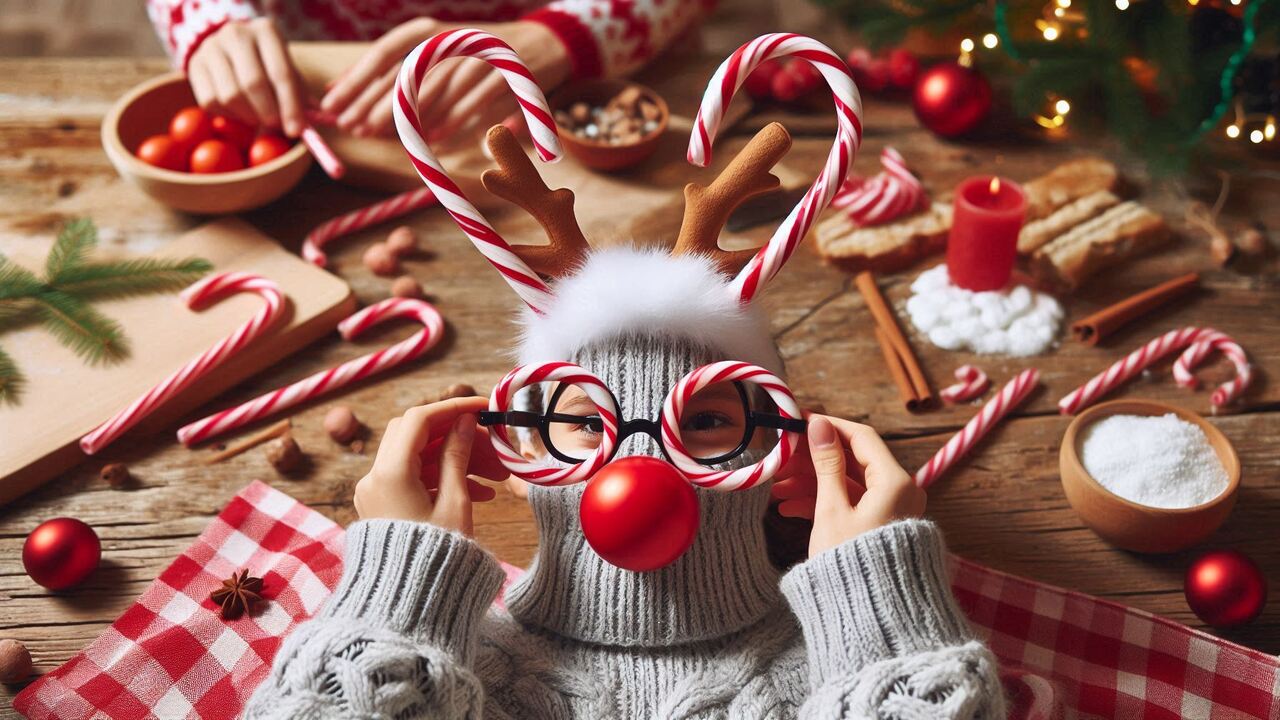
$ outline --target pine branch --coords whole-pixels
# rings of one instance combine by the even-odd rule
[[[24,387],[26,380],[11,357],[0,347],[0,404],[16,404]]]
[[[54,285],[56,290],[83,299],[96,298],[118,298],[153,292],[177,290],[186,286],[210,270],[212,266],[208,261],[197,258],[178,260],[161,260],[142,258],[118,262],[80,265],[66,270]]]
[[[87,253],[97,242],[97,230],[92,221],[86,218],[77,218],[68,221],[59,234],[46,260],[45,278],[49,284],[58,284],[64,273],[82,265]]]
[[[45,287],[34,274],[0,255],[0,327],[7,327],[15,325],[28,318],[32,307],[30,298],[42,291]]]
[[[80,300],[70,295],[52,289],[37,296],[38,309],[43,325],[62,343],[91,365],[120,359],[127,355],[127,346],[120,326],[114,321],[102,315]]]

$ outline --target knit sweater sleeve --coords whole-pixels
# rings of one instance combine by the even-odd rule
[[[356,522],[347,531],[343,578],[317,616],[294,630],[281,646],[269,675],[249,701],[244,718],[478,718],[482,715],[483,689],[472,669],[479,625],[504,576],[496,560],[471,540],[428,524],[399,521],[377,520]]]
[[[632,73],[664,50],[685,31],[695,27],[714,5],[716,0],[632,0],[624,3],[613,0],[555,0],[523,18],[542,23],[555,32],[569,52],[575,78],[612,77]]]
[[[972,636],[950,591],[944,563],[945,549],[939,529],[927,521],[906,519],[864,534],[797,566],[783,578],[782,589],[800,623],[806,641],[811,691],[799,715],[806,718],[841,719],[893,717],[992,720],[1006,716],[994,655]]]
[[[250,0],[146,0],[147,13],[161,42],[170,56],[175,67],[185,70],[192,55],[203,40],[230,21],[248,20],[258,16],[259,12]]]

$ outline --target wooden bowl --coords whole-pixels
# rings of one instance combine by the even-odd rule
[[[1060,472],[1062,485],[1068,501],[1084,522],[1106,541],[1118,547],[1142,553],[1171,553],[1188,548],[1205,540],[1224,523],[1236,503],[1241,472],[1240,464],[1235,449],[1219,429],[1195,413],[1181,408],[1146,400],[1117,400],[1089,408],[1074,419],[1066,431],[1060,450]],[[1127,500],[1109,491],[1088,474],[1081,460],[1084,430],[1093,423],[1109,416],[1120,414],[1157,416],[1170,413],[1202,429],[1228,475],[1228,486],[1221,494],[1206,503],[1188,508],[1170,509],[1150,507]]]
[[[640,84],[624,80],[590,80],[566,85],[553,95],[549,102],[554,115],[557,111],[566,110],[576,102],[581,101],[593,106],[602,106],[629,86],[638,87],[645,98],[653,102],[659,108],[660,114],[655,128],[635,142],[624,144],[611,144],[607,142],[576,136],[571,128],[557,122],[561,142],[567,152],[588,168],[605,171],[615,171],[635,166],[652,155],[658,147],[661,136],[666,131],[671,113],[665,100],[653,90]]]
[[[304,176],[311,164],[311,158],[303,144],[298,142],[281,156],[261,165],[227,173],[200,174],[172,171],[147,164],[135,155],[138,146],[150,135],[166,134],[170,118],[179,109],[196,104],[188,83],[180,73],[170,73],[147,81],[133,88],[117,101],[104,118],[101,129],[102,142],[108,157],[120,175],[159,201],[176,209],[199,214],[221,214],[241,212],[268,204],[291,190]]]

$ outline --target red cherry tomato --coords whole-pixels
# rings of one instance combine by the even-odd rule
[[[673,563],[693,544],[700,522],[699,504],[695,491],[674,466],[653,457],[633,456],[609,462],[591,478],[580,501],[580,521],[586,541],[598,555],[615,566],[636,572],[650,571]]]
[[[193,148],[200,143],[213,137],[213,129],[209,115],[199,107],[192,106],[180,110],[172,117],[169,127],[169,135],[175,141],[189,148]]]
[[[187,156],[182,146],[167,135],[155,135],[146,139],[138,148],[136,154],[144,162],[153,166],[170,170],[182,172],[187,171]]]
[[[290,143],[280,136],[267,134],[260,136],[254,140],[248,151],[249,165],[255,167],[270,161],[282,155],[290,149]]]
[[[191,172],[200,174],[219,173],[239,170],[245,168],[244,159],[239,150],[226,141],[214,139],[206,140],[195,147],[190,156]]]
[[[254,128],[245,123],[230,117],[220,115],[216,115],[211,118],[211,128],[215,137],[231,143],[242,151],[247,151],[254,140],[256,133]]]

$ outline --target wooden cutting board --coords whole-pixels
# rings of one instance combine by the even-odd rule
[[[128,359],[113,365],[90,367],[36,324],[0,334],[0,342],[29,379],[18,405],[0,405],[0,506],[86,459],[77,440],[175,370],[247,321],[262,306],[260,297],[250,294],[233,295],[199,312],[190,311],[173,292],[97,303],[93,306],[122,325],[131,350]],[[133,437],[148,433],[176,431],[174,421],[220,393],[332,331],[338,322],[354,310],[356,301],[346,282],[298,258],[245,222],[225,218],[193,230],[155,253],[157,257],[204,257],[219,271],[239,270],[257,273],[277,283],[289,300],[284,316],[272,331],[217,368],[95,457],[111,458]],[[43,256],[11,252],[14,260],[32,269],[39,268]]]

